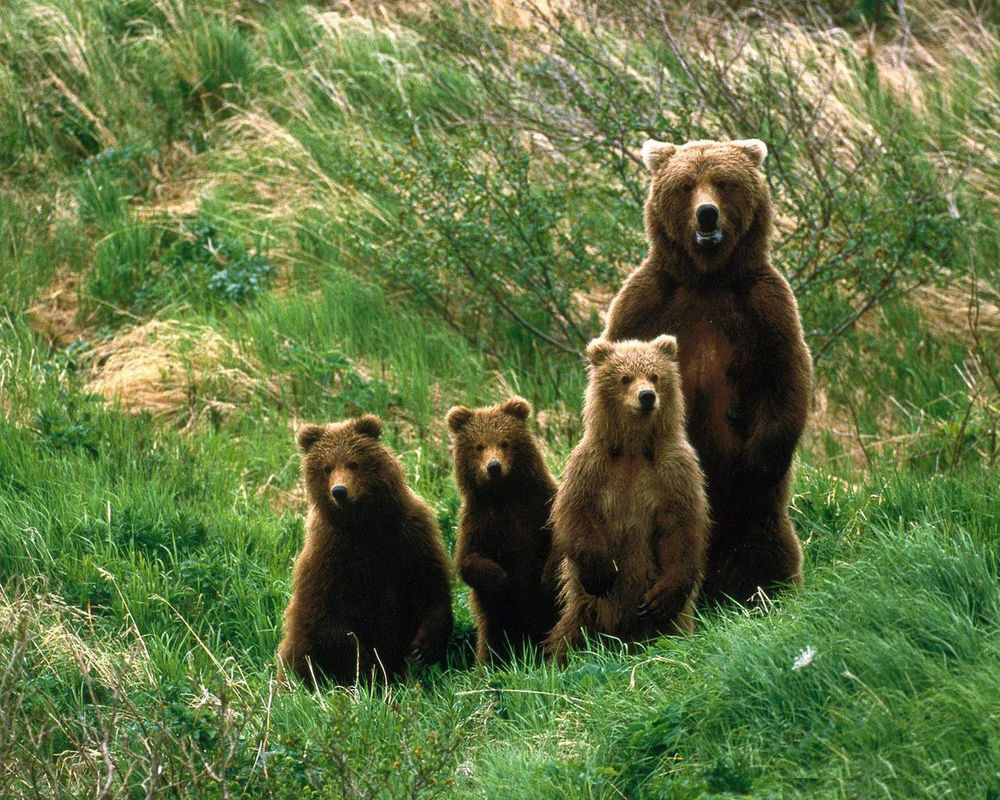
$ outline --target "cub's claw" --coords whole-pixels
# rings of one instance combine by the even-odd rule
[[[648,600],[641,603],[638,608],[638,616],[640,619],[644,619],[651,615],[652,610]]]
[[[423,664],[425,657],[425,653],[423,647],[418,646],[411,649],[408,655],[408,659],[418,664]]]

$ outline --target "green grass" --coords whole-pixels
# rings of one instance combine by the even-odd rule
[[[622,8],[586,29],[505,26],[476,5],[368,18],[308,7],[148,0],[19,0],[0,8],[0,764],[0,797],[214,797],[949,798],[1000,799],[1000,508],[996,279],[998,37],[995,18],[973,23],[930,0],[907,4],[908,29],[881,3],[876,43],[935,56],[903,58],[914,84],[906,96],[887,88],[895,56],[877,63],[866,56],[868,3],[834,8],[842,33],[817,13],[728,19],[717,40],[724,49],[751,37],[733,69],[698,93],[690,82],[712,74],[700,44],[658,39]],[[705,616],[690,639],[656,641],[634,655],[602,640],[573,655],[565,670],[530,661],[499,670],[471,667],[474,632],[466,588],[455,584],[456,629],[447,670],[428,670],[393,688],[278,691],[274,656],[303,525],[294,425],[375,411],[453,549],[459,504],[442,416],[452,404],[485,404],[516,391],[534,402],[549,464],[558,473],[579,435],[584,374],[576,343],[600,329],[599,310],[642,253],[643,174],[617,144],[636,150],[646,134],[681,139],[724,131],[769,139],[768,168],[782,216],[775,259],[794,279],[817,364],[817,415],[798,458],[792,513],[806,552],[806,583],[765,614],[728,611]],[[88,392],[115,365],[99,356],[119,335],[153,320],[174,331],[182,370],[130,390],[132,399],[180,387],[178,406],[162,418]],[[782,57],[820,84],[834,77],[834,133],[811,133],[796,124],[794,99],[815,111],[809,83],[782,74]],[[53,286],[79,302],[68,345],[44,339]],[[873,131],[887,148],[854,176],[831,160],[865,153]],[[861,323],[829,338],[839,319],[885,289]],[[967,330],[970,278],[979,277],[981,328]],[[943,292],[944,311],[929,306],[916,284]],[[824,228],[821,210],[831,200],[839,209]],[[822,174],[847,181],[827,195]],[[837,144],[816,162],[816,142]]]

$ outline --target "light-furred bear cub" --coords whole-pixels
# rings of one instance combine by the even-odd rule
[[[451,593],[448,563],[436,519],[424,501],[408,488],[400,461],[380,440],[381,426],[377,417],[369,415],[337,424],[304,426],[296,433],[310,505],[304,546],[294,565],[292,597],[286,610],[284,636],[279,648],[280,665],[295,672],[309,687],[328,679],[340,684],[401,677],[408,662],[430,663],[443,661],[452,626]]]
[[[548,520],[557,486],[526,423],[532,408],[526,400],[516,396],[499,405],[477,409],[453,407],[445,417],[452,434],[455,477],[463,497],[455,559],[460,576],[469,586],[478,629],[477,662],[506,661],[513,655],[542,646],[558,615],[556,570],[550,567],[551,535]]]
[[[676,339],[663,334],[650,342],[593,340],[588,346],[589,376],[584,409],[585,435],[571,455],[552,513],[554,546],[564,558],[561,569],[563,614],[548,638],[547,651],[562,661],[567,647],[580,643],[583,633],[611,635],[631,643],[662,634],[689,633],[693,625],[693,611],[704,573],[709,520],[702,474],[697,457],[684,435],[684,408],[676,357]]]

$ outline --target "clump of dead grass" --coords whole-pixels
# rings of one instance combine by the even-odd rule
[[[86,388],[133,413],[148,412],[155,418],[179,423],[186,431],[206,416],[216,421],[232,415],[255,398],[276,394],[276,389],[271,381],[257,376],[257,366],[213,328],[169,320],[153,320],[144,324],[127,329],[91,350],[92,374]]]
[[[152,682],[149,666],[149,656],[142,638],[136,633],[134,645],[125,651],[104,641],[95,644],[94,633],[89,614],[85,610],[68,605],[56,595],[37,591],[30,586],[12,594],[0,585],[0,635],[27,642],[32,652],[33,659],[37,659],[49,669],[74,668],[94,677],[105,685],[119,685],[125,677]]]
[[[916,307],[927,330],[937,335],[967,341],[975,335],[989,338],[1000,342],[1000,293],[979,279],[974,285],[970,278],[954,286],[922,286],[912,293],[912,302]]]
[[[28,323],[32,332],[46,340],[49,344],[64,347],[79,339],[84,338],[86,328],[80,323],[79,312],[79,274],[61,269],[36,303],[27,310]]]

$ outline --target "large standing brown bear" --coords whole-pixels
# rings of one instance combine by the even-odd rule
[[[449,566],[436,520],[427,505],[408,488],[400,461],[380,440],[381,425],[377,417],[369,415],[337,424],[304,426],[296,433],[310,505],[304,546],[294,565],[292,597],[286,610],[284,638],[279,647],[280,665],[293,671],[311,688],[326,678],[342,685],[360,680],[390,680],[404,674],[407,660],[419,663],[443,662],[452,624]]]
[[[660,634],[689,633],[693,624],[693,610],[704,573],[709,524],[703,477],[695,452],[684,436],[684,406],[674,337],[663,335],[650,342],[593,340],[588,347],[589,377],[584,410],[585,434],[571,456],[552,511],[554,546],[562,556],[563,615],[549,636],[547,648],[560,661],[567,647],[578,644],[584,632],[612,635],[632,643]]]
[[[769,188],[760,168],[767,151],[763,142],[753,139],[728,142],[698,141],[679,146],[649,140],[643,147],[643,159],[653,178],[644,213],[649,252],[644,264],[631,274],[611,304],[603,336],[608,339],[651,339],[663,332],[676,336],[687,412],[687,434],[698,453],[706,478],[713,525],[703,597],[712,602],[727,598],[747,603],[759,590],[770,591],[787,582],[801,583],[802,551],[788,515],[791,458],[806,422],[811,385],[811,363],[794,297],[786,280],[771,265],[769,255],[773,211]]]
[[[452,434],[455,475],[463,499],[456,550],[456,565],[463,580],[469,585],[478,631],[477,662],[508,661],[512,656],[542,645],[558,616],[557,577],[550,562],[551,536],[548,520],[557,486],[526,423],[532,407],[525,399],[515,397],[499,405],[476,410],[454,406],[445,417]]]

